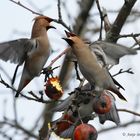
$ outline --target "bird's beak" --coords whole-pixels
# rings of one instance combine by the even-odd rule
[[[71,39],[67,38],[61,38],[64,39],[71,47],[73,45],[73,41]]]
[[[56,27],[52,26],[47,26],[46,29],[47,30],[51,28],[56,29]]]
[[[73,36],[71,37],[76,36],[74,33],[69,32],[65,30],[65,32],[67,36],[68,37],[70,37]]]
[[[68,38],[69,36],[70,38],[70,32],[67,32],[65,29],[65,32]],[[65,40],[65,39],[64,38],[64,40]]]

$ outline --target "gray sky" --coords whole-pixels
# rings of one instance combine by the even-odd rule
[[[32,19],[36,16],[21,7],[14,4],[8,0],[1,0],[0,9],[0,42],[11,40],[23,37],[30,37],[30,33],[33,22]],[[139,73],[140,69],[139,64],[140,56],[140,52],[137,56],[131,57],[126,57],[121,59],[120,65],[113,68],[112,73],[116,72],[121,68],[126,68],[133,67],[133,71],[135,72],[135,75],[124,74],[116,77],[120,82],[127,90],[123,91],[124,95],[128,100],[128,102],[123,102],[117,98],[116,104],[117,103],[118,108],[127,108],[133,110],[135,101],[135,97],[140,90],[138,88],[140,84],[140,75]],[[39,103],[34,102],[19,98],[17,104],[18,116],[19,120],[25,119],[22,122],[26,128],[30,128],[34,122],[36,118],[40,114],[43,109],[43,105]],[[127,140],[132,140],[132,139],[132,137],[123,136],[122,134],[123,132],[128,133],[133,133],[135,134],[140,133],[139,128],[136,124],[132,126],[124,129],[120,129],[99,135],[98,140],[116,139]],[[6,116],[12,119],[13,117],[12,96],[9,89],[6,88],[0,84],[0,90],[1,88],[0,95],[0,120],[2,116],[5,107],[2,102],[6,99],[7,100],[6,107]],[[54,25],[58,26],[57,36],[54,36],[55,31],[49,31],[49,36],[52,41],[51,43],[54,50],[58,50],[58,54],[64,49],[66,45],[60,38],[64,36],[63,30],[58,30],[62,28],[55,24]],[[57,1],[47,0],[47,2],[43,0],[33,0],[37,5],[41,9],[47,6],[52,6],[46,10],[44,14],[53,18],[57,18]],[[108,9],[118,9],[123,4],[124,0],[119,0],[121,1],[116,0],[110,1],[112,0],[101,0],[101,5]],[[123,28],[122,33],[130,33],[134,32],[139,33],[140,31],[140,20],[138,20],[132,24],[127,25]],[[34,86],[34,92],[38,89],[37,85],[41,90],[43,87],[43,77],[40,78],[35,78],[31,83],[24,91],[30,91]],[[12,76],[14,72],[15,65],[13,64],[2,62],[0,59],[0,65]],[[120,113],[121,122],[125,122],[129,120],[133,116],[126,113]],[[119,43],[130,46],[135,42],[131,39],[125,39],[119,41]],[[95,122],[97,123],[93,122],[98,130],[102,127],[107,127],[115,124],[108,122],[103,126],[99,125],[97,118]],[[64,17],[66,17],[62,9],[62,12],[64,19],[69,26],[69,20]],[[31,7],[26,0],[21,0],[24,4],[31,8]],[[73,7],[75,6],[73,0],[67,3]],[[133,140],[140,140],[140,136],[133,136]],[[110,14],[109,17],[110,21],[113,21],[115,17]],[[53,54],[50,58],[49,61],[46,65],[57,55]],[[9,82],[1,71],[0,72],[4,79]],[[62,58],[55,64],[58,65],[62,62]],[[137,2],[136,8],[140,6],[140,3]],[[72,10],[74,12],[70,14],[75,15],[76,11]],[[16,88],[19,81],[19,77],[16,83]],[[55,39],[58,43],[59,42],[57,46],[54,41]],[[74,8],[78,11],[77,7]],[[21,67],[20,71],[23,69]],[[59,72],[57,70],[56,74]],[[68,9],[71,10],[71,8]],[[1,140],[1,135],[0,138]]]

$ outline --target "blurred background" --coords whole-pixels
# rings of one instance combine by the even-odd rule
[[[48,130],[46,122],[60,118],[61,113],[52,114],[48,110],[56,105],[54,102],[50,103],[42,103],[21,97],[15,100],[14,93],[11,89],[7,88],[2,84],[0,82],[0,139],[5,140],[9,139],[16,140],[33,140],[38,139],[39,134],[45,136]],[[60,0],[61,12],[62,18],[66,25],[72,29],[78,35],[92,42],[99,39],[100,24],[101,22],[100,15],[95,0]],[[37,16],[24,8],[8,0],[1,0],[0,5],[0,42],[12,40],[20,38],[30,38],[30,34],[33,22],[33,18]],[[111,74],[115,74],[121,69],[127,70],[131,67],[134,74],[124,73],[115,77],[125,89],[125,91],[121,91],[128,101],[129,102],[124,102],[116,97],[116,102],[117,108],[121,109],[122,108],[131,110],[139,113],[140,111],[139,96],[140,98],[140,68],[139,64],[140,56],[139,52],[136,56],[126,56],[121,59],[119,65],[115,66],[111,69]],[[119,112],[121,120],[122,127],[120,127],[104,131],[105,128],[115,127],[114,123],[108,121],[103,125],[99,124],[98,118],[90,122],[90,123],[94,125],[99,132],[98,140],[108,140],[109,138],[127,140],[140,140],[140,119],[139,117],[126,112]],[[65,93],[62,99],[67,97],[69,92],[73,91],[79,84],[79,82],[76,78],[75,70],[73,68],[73,64],[65,64],[65,54],[52,67],[61,66],[53,72],[55,76],[59,76]],[[20,0],[21,3],[27,7],[37,12],[50,17],[58,19],[58,0]],[[58,30],[49,30],[48,33],[53,52],[45,66],[48,66],[52,60],[68,46],[61,38],[65,36],[64,30],[67,29],[62,25],[53,21],[53,24]],[[133,7],[131,12],[124,24],[121,30],[120,34],[132,34],[140,33],[140,1],[137,1]],[[110,23],[113,24],[121,8],[124,4],[125,0],[99,0],[101,8],[106,8]],[[0,60],[0,75],[4,81],[10,85],[16,65]],[[38,92],[44,90],[44,74],[31,81],[31,82],[23,91],[24,94],[30,97],[32,95],[28,95],[28,91],[33,91],[38,96],[40,96]],[[130,47],[136,42],[132,37],[131,37],[117,39],[117,43]],[[14,86],[16,88],[18,86],[23,66],[21,66],[18,72]],[[50,139],[60,139],[53,134]],[[105,31],[103,29],[103,39],[105,39],[106,35]],[[44,99],[49,101],[49,100],[44,94]],[[138,36],[136,40],[140,40]],[[130,132],[131,136],[127,136]],[[17,120],[17,124],[15,120]]]

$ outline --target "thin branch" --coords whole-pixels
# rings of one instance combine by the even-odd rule
[[[104,28],[107,33],[110,29],[111,27],[111,26],[107,13],[107,11],[103,6],[102,10],[103,8],[102,13],[102,14],[104,18],[103,17],[104,23]]]
[[[48,67],[52,67],[53,64],[61,57],[68,52],[71,48],[69,47],[67,48],[57,56],[57,57],[52,60]]]
[[[130,110],[124,109],[117,109],[118,111],[125,112],[135,115],[140,117],[140,113],[135,112]]]
[[[6,124],[14,128],[18,128],[17,129],[22,131],[23,132],[27,135],[29,135],[29,136],[37,139],[39,137],[37,136],[26,129],[18,123],[14,124],[14,123],[11,122],[13,121],[4,120],[6,121],[2,121],[1,120],[0,125],[6,125]]]
[[[17,92],[17,90],[13,87],[11,86],[2,79],[1,74],[0,76],[0,83],[4,85],[8,88],[12,89],[13,91]]]
[[[134,43],[139,45],[139,48],[136,49],[139,49],[140,47],[139,39],[138,41],[137,39],[134,35],[133,38],[134,39],[136,43]]]
[[[61,9],[61,0],[58,0],[58,5],[57,3],[58,11],[58,15],[60,22],[62,20]]]
[[[132,37],[136,37],[140,36],[140,33],[135,33],[137,34],[132,33],[130,34],[123,34],[118,36],[118,38],[123,38]]]
[[[59,20],[55,19],[53,19],[53,21],[61,25],[71,32],[73,32],[71,28],[69,27],[71,26],[67,26],[67,24],[62,20],[57,19]]]
[[[20,6],[29,11],[33,14],[39,15],[41,16],[43,15],[39,13],[34,11],[31,9],[22,4],[20,1],[17,2],[13,0],[9,0],[12,2]]]
[[[126,70],[120,69],[119,72],[115,73],[117,74],[111,75],[114,77],[120,74],[125,73],[134,74],[134,71],[133,73],[132,68],[130,68]]]
[[[54,103],[58,101],[52,100],[45,100],[41,98],[37,97],[39,98],[37,99],[24,95],[25,94],[21,94],[21,96],[29,100],[30,100],[42,103],[49,104],[54,102]],[[61,101],[60,99],[59,101]],[[29,91],[29,93],[30,93],[30,92]]]
[[[19,1],[17,2],[13,0],[9,0],[12,2],[16,4],[17,5],[18,5],[27,10],[34,14],[38,15],[43,16],[43,14],[37,12],[29,8],[24,5]],[[71,32],[72,32],[71,28],[68,26],[66,24],[63,20],[58,20],[60,19],[56,20],[58,19],[53,19],[53,21],[59,24],[60,24]]]
[[[27,92],[34,97],[34,98],[27,96],[21,93],[20,94],[21,96],[29,100],[36,101],[42,103],[48,104],[56,101],[50,100],[45,100],[40,97],[36,96],[31,90],[30,92]],[[0,75],[0,83],[7,87],[7,88],[11,89],[16,92],[17,92],[17,90],[4,81]]]
[[[99,11],[101,22],[100,29],[100,33],[99,40],[102,40],[102,35],[103,23],[103,18],[104,20],[103,14],[100,7],[99,0],[96,0],[97,7]]]
[[[140,120],[137,121],[136,119],[135,121],[133,120],[126,123],[122,123],[124,124],[119,125],[119,127],[117,126],[113,126],[108,128],[102,129],[98,131],[98,134],[106,132],[117,129],[122,128],[124,128],[131,125],[138,124],[140,123]]]

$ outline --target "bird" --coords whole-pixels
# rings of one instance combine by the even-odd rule
[[[92,86],[96,92],[97,93],[102,93],[102,91],[107,90],[109,90],[116,94],[119,98],[124,100],[126,101],[125,97],[122,95],[118,89],[113,81],[113,80],[107,70],[106,67],[101,67],[98,62],[95,53],[91,52],[91,51],[87,46],[82,39],[73,33],[66,31],[65,32],[67,36],[66,38],[61,38],[64,39],[71,47],[72,51],[75,55],[76,56],[79,67],[80,70],[82,74],[86,79]]]
[[[12,63],[18,64],[18,66],[17,67],[23,64],[24,62],[24,65],[21,77],[17,91],[15,97],[18,97],[20,93],[25,87],[34,77],[39,76],[40,73],[42,69],[49,57],[51,52],[51,48],[47,34],[47,31],[51,28],[55,28],[55,27],[50,25],[51,22],[55,20],[51,18],[46,16],[41,15],[43,16],[38,16],[34,18],[34,23],[33,25],[30,39],[26,38],[22,38],[14,40],[1,43],[0,44],[0,59],[2,59],[4,61],[8,61],[8,60]]]
[[[93,91],[92,92],[90,83],[87,83],[81,87],[81,90],[79,94],[75,91],[67,97],[64,101],[60,103],[51,110],[54,112],[59,112],[66,111],[70,108],[72,108],[72,110],[78,110],[79,114],[82,118],[86,116],[90,116],[95,111],[98,116],[100,123],[103,124],[108,120],[113,122],[117,125],[121,124],[120,123],[120,120],[118,112],[116,106],[115,102],[115,98],[108,90],[104,90],[101,95],[102,96],[94,96],[96,95],[95,91]],[[107,103],[105,107],[104,105],[105,108],[101,107],[98,103],[102,103],[104,100],[104,103]],[[78,106],[78,108],[74,107],[77,106]],[[75,117],[72,114],[73,118]],[[101,98],[102,98],[102,102],[101,102]],[[100,98],[99,99],[99,100],[96,99]],[[111,109],[110,106],[110,104],[111,105]],[[109,98],[111,99],[108,99]],[[111,101],[111,104],[110,103]]]

